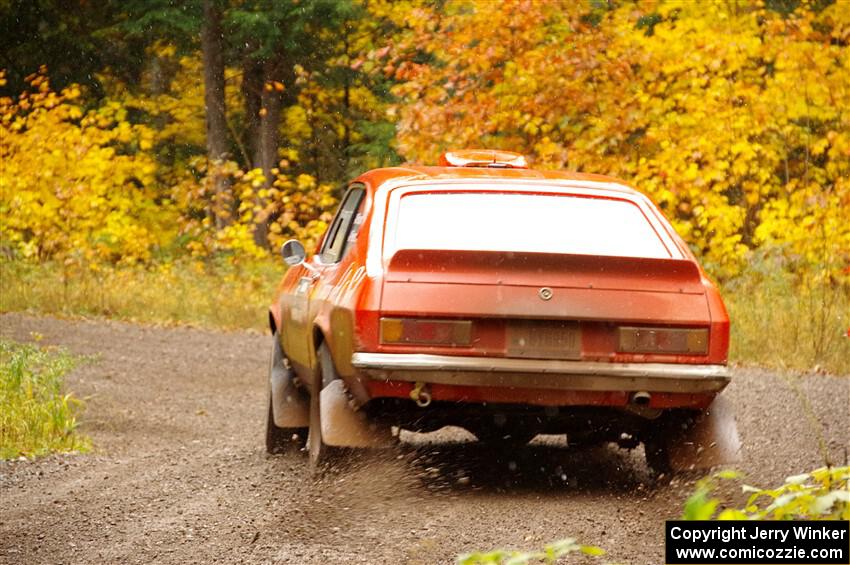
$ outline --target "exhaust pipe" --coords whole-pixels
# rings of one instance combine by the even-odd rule
[[[644,407],[649,405],[651,400],[651,396],[649,392],[643,391],[633,392],[630,399],[630,403],[635,404],[633,405]]]
[[[430,405],[432,401],[432,397],[430,391],[430,387],[427,383],[417,382],[410,393],[410,397],[420,408],[424,408]]]

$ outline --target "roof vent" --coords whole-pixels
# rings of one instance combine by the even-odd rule
[[[495,168],[510,168],[527,169],[528,165],[524,156],[514,152],[494,150],[459,150],[455,151],[449,151],[440,155],[439,160],[439,165],[449,167],[472,167]]]

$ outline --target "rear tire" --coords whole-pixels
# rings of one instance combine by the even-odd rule
[[[307,436],[307,428],[299,427],[295,428],[279,427],[275,424],[272,395],[270,390],[266,426],[266,449],[269,454],[276,454],[291,451],[299,451],[304,447]],[[276,331],[273,337],[273,344],[270,365],[270,372],[276,367],[284,365],[285,359]]]

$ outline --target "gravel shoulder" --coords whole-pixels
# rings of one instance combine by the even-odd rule
[[[92,438],[96,449],[87,455],[55,455],[36,461],[0,462],[0,563],[169,563],[202,562],[327,564],[339,563],[450,564],[459,552],[498,547],[531,548],[568,536],[609,549],[609,561],[652,565],[663,562],[663,520],[677,517],[693,483],[683,479],[664,485],[651,482],[640,449],[630,452],[612,447],[573,451],[556,442],[540,442],[507,456],[484,451],[457,429],[424,436],[406,435],[401,448],[356,457],[345,468],[314,482],[300,453],[268,457],[263,446],[269,337],[246,333],[225,333],[186,328],[162,328],[106,321],[72,321],[7,313],[0,316],[0,335],[19,341],[31,341],[33,331],[43,335],[42,344],[63,346],[73,353],[97,356],[68,376],[68,388],[87,401],[81,430]],[[826,455],[836,464],[846,463],[850,446],[850,376],[780,374],[758,369],[737,369],[727,393],[735,406],[745,455],[740,466],[750,484],[768,486],[799,472],[822,465]]]

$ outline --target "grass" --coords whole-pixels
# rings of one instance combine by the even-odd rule
[[[61,266],[54,264],[33,265],[16,261],[0,261],[0,311],[22,311],[63,316],[104,317],[152,323],[181,323],[214,328],[266,330],[266,311],[284,269],[278,261],[271,261],[235,266],[226,263],[182,261],[145,268],[114,268],[65,274]],[[850,286],[837,284],[804,286],[798,282],[798,277],[764,262],[756,262],[748,272],[724,284],[723,293],[732,321],[730,359],[734,362],[787,369],[811,370],[816,368],[839,374],[850,374],[850,338],[846,337],[850,322]]]
[[[36,265],[15,261],[1,261],[0,278],[3,290],[0,294],[0,311],[19,311],[60,316],[102,317],[148,323],[185,324],[226,329],[264,329],[268,327],[267,309],[273,297],[274,290],[284,271],[282,264],[270,261],[237,266],[194,261],[186,261],[160,264],[150,268],[130,267],[65,272],[60,265],[49,263]]]
[[[47,350],[31,344],[20,344],[0,339],[0,459],[8,459],[22,456],[33,457],[55,452],[87,451],[89,447],[89,440],[76,432],[77,422],[76,417],[82,407],[82,402],[64,391],[64,375],[79,364],[80,358],[72,356],[61,350]]]
[[[850,376],[850,338],[847,334],[850,329],[850,285],[837,283],[810,286],[799,284],[794,276],[781,270],[762,271],[754,269],[724,285],[723,294],[731,320],[731,340],[730,357],[732,361],[785,369],[820,370]]]

